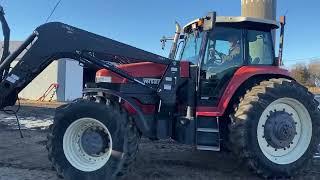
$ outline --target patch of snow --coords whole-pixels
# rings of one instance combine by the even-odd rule
[[[20,117],[18,116],[21,127],[21,129],[35,129],[39,130],[39,129],[43,130],[48,128],[53,122],[53,117],[51,118],[46,118],[40,119],[36,117]],[[0,123],[4,124],[8,126],[12,129],[18,129],[16,118],[16,117],[12,115],[0,114]]]

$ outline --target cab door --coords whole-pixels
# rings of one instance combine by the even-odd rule
[[[244,30],[231,27],[218,27],[220,26],[214,28],[211,32],[208,32],[208,36],[205,51],[203,57],[200,64],[199,77],[197,105],[203,106],[215,106],[218,104],[219,100],[223,93],[226,86],[236,70],[243,65],[244,59]],[[233,49],[237,48],[237,50]]]

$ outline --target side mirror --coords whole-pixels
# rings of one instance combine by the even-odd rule
[[[164,50],[167,40],[172,40],[172,38],[168,38],[164,36],[160,39],[160,41],[162,50]]]
[[[163,36],[160,40],[162,50],[163,49],[164,49],[166,45],[166,42],[171,40],[172,42],[174,39],[175,38]],[[180,34],[179,39],[184,39],[185,37],[185,35],[181,35]]]

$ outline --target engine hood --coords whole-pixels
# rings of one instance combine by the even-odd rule
[[[167,67],[167,65],[150,62],[138,62],[140,63],[122,64],[117,66],[118,68],[123,70],[125,71],[132,76],[137,78],[141,78],[145,83],[155,83],[157,82],[152,82],[153,80],[156,81],[160,80],[163,75],[164,74]],[[102,69],[96,72],[96,78],[101,77],[110,77],[111,79],[111,83],[126,83],[127,79],[122,77],[119,75],[109,70],[105,69]]]

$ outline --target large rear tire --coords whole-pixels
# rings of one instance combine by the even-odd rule
[[[230,137],[231,146],[236,155],[240,157],[248,166],[252,170],[259,175],[266,178],[280,177],[281,178],[294,176],[309,166],[316,151],[319,140],[319,117],[318,102],[314,100],[314,96],[305,88],[296,82],[288,79],[272,79],[262,82],[247,92],[231,116],[232,120],[230,127]]]
[[[69,104],[59,107],[56,111],[54,122],[48,135],[47,147],[49,154],[49,159],[57,172],[58,176],[69,180],[104,180],[115,179],[125,174],[134,160],[137,152],[140,135],[132,119],[127,113],[118,103],[102,101],[103,98],[93,98],[99,102],[94,102],[87,100],[79,99]]]

